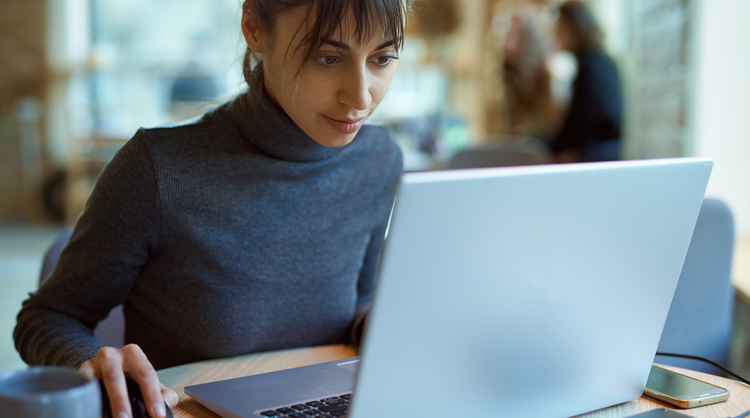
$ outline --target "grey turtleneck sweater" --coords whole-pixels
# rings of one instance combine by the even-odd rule
[[[115,305],[124,304],[127,343],[137,343],[157,369],[201,360],[285,348],[343,342],[356,315],[366,309],[377,265],[393,185],[402,169],[402,155],[385,127],[363,126],[351,144],[337,149],[318,145],[294,124],[285,113],[268,99],[259,82],[251,91],[195,121],[177,126],[139,130],[104,169],[51,278],[22,305],[14,335],[17,349],[26,363],[76,366],[93,357],[103,345],[92,336],[92,329]]]

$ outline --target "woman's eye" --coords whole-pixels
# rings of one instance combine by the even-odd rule
[[[381,56],[374,59],[375,63],[379,65],[384,67],[390,65],[395,59],[399,59],[397,57],[393,56]]]
[[[324,55],[322,56],[316,56],[315,58],[318,63],[325,65],[332,65],[336,63],[340,60],[340,57],[339,57],[335,55]]]

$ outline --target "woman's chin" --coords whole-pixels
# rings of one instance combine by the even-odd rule
[[[311,138],[321,145],[328,147],[341,147],[347,145],[352,142],[356,135],[358,131],[350,134],[344,134],[337,132],[335,133],[331,133],[317,137],[313,137]]]

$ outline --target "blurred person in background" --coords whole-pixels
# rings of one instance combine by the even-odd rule
[[[602,34],[597,23],[588,7],[580,1],[568,1],[559,6],[559,15],[555,32],[560,49],[574,54],[578,65],[578,72],[573,84],[573,89],[569,107],[561,129],[550,143],[558,162],[564,163],[571,162],[616,160],[621,158],[620,145],[623,102],[619,75],[615,63],[602,49]]]
[[[114,417],[132,417],[126,389],[126,372],[140,386],[150,417],[166,417],[165,399],[172,407],[179,401],[176,393],[160,384],[155,370],[191,362],[296,347],[358,342],[368,308],[395,181],[403,170],[402,154],[386,127],[363,125],[389,90],[403,37],[411,0],[244,0],[241,28],[247,45],[243,69],[249,91],[196,119],[161,127],[139,130],[104,168],[50,279],[24,302],[14,333],[16,347],[27,364],[74,366],[103,380]],[[92,330],[114,306],[124,305],[126,346],[109,348],[92,336]]]
[[[551,86],[552,76],[547,65],[547,52],[536,21],[529,13],[511,16],[511,23],[504,41],[502,70],[507,110],[507,133],[514,135],[522,135],[546,139],[558,131],[561,112],[560,102],[553,95]]]

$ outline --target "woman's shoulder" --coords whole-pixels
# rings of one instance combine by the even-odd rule
[[[600,49],[590,49],[579,55],[578,58],[579,66],[581,70],[598,71],[616,71],[616,65],[613,59],[604,51]]]
[[[228,104],[223,104],[203,114],[187,120],[167,123],[152,127],[143,127],[139,129],[131,140],[143,143],[153,154],[170,153],[168,154],[180,153],[203,152],[223,148],[233,148],[238,145],[237,134],[236,130],[226,116],[225,108]]]
[[[166,123],[151,127],[143,127],[139,129],[139,134],[151,140],[165,141],[176,140],[189,140],[202,135],[215,129],[222,110],[226,104],[209,110],[205,113],[186,120]]]

